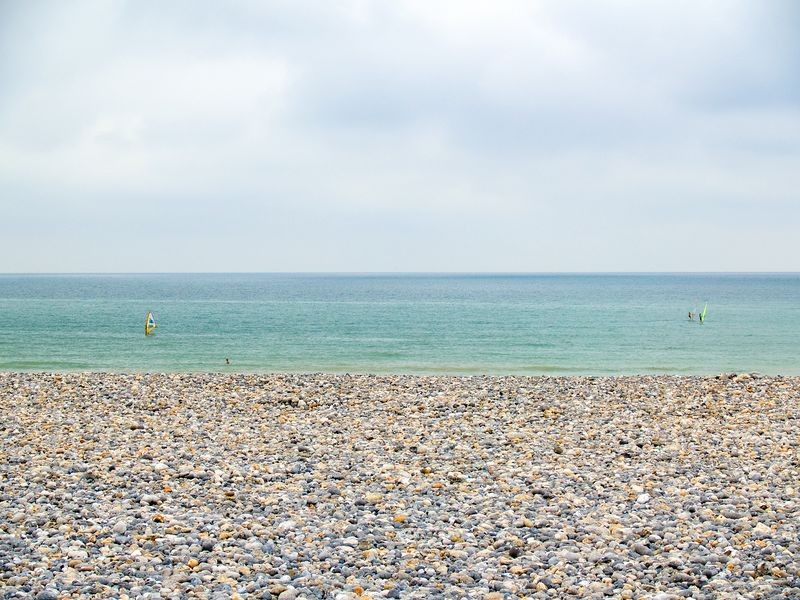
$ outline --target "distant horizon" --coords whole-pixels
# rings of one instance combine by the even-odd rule
[[[800,271],[140,271],[110,271],[18,272],[0,272],[0,276],[13,275],[186,275],[190,274],[201,275],[223,275],[227,274],[256,275],[407,275],[800,275]]]

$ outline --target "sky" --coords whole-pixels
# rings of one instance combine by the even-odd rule
[[[800,271],[800,4],[789,0],[740,1],[414,0],[371,1],[149,0],[0,1],[0,272],[53,272],[300,271],[329,272]]]

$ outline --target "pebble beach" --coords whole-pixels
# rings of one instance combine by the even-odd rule
[[[483,598],[797,598],[800,594],[800,378],[734,374],[713,376],[551,377],[182,374],[0,373],[0,598],[263,598],[268,599]]]

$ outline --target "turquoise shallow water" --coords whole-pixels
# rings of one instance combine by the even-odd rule
[[[675,373],[706,374],[735,371],[756,371],[768,374],[800,374],[800,274],[491,275],[130,274],[110,275],[8,275],[0,275],[0,370],[190,371],[303,372],[586,374]],[[700,309],[706,300],[710,304],[705,324],[687,321],[687,311]],[[155,335],[145,338],[143,330],[146,311],[152,310],[159,325]]]

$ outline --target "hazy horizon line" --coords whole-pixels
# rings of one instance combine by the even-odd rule
[[[60,275],[367,275],[523,275],[800,275],[800,271],[774,271],[766,270],[760,271],[644,271],[601,271],[596,271],[40,271],[12,271],[0,272],[0,276],[27,275],[37,276]]]

